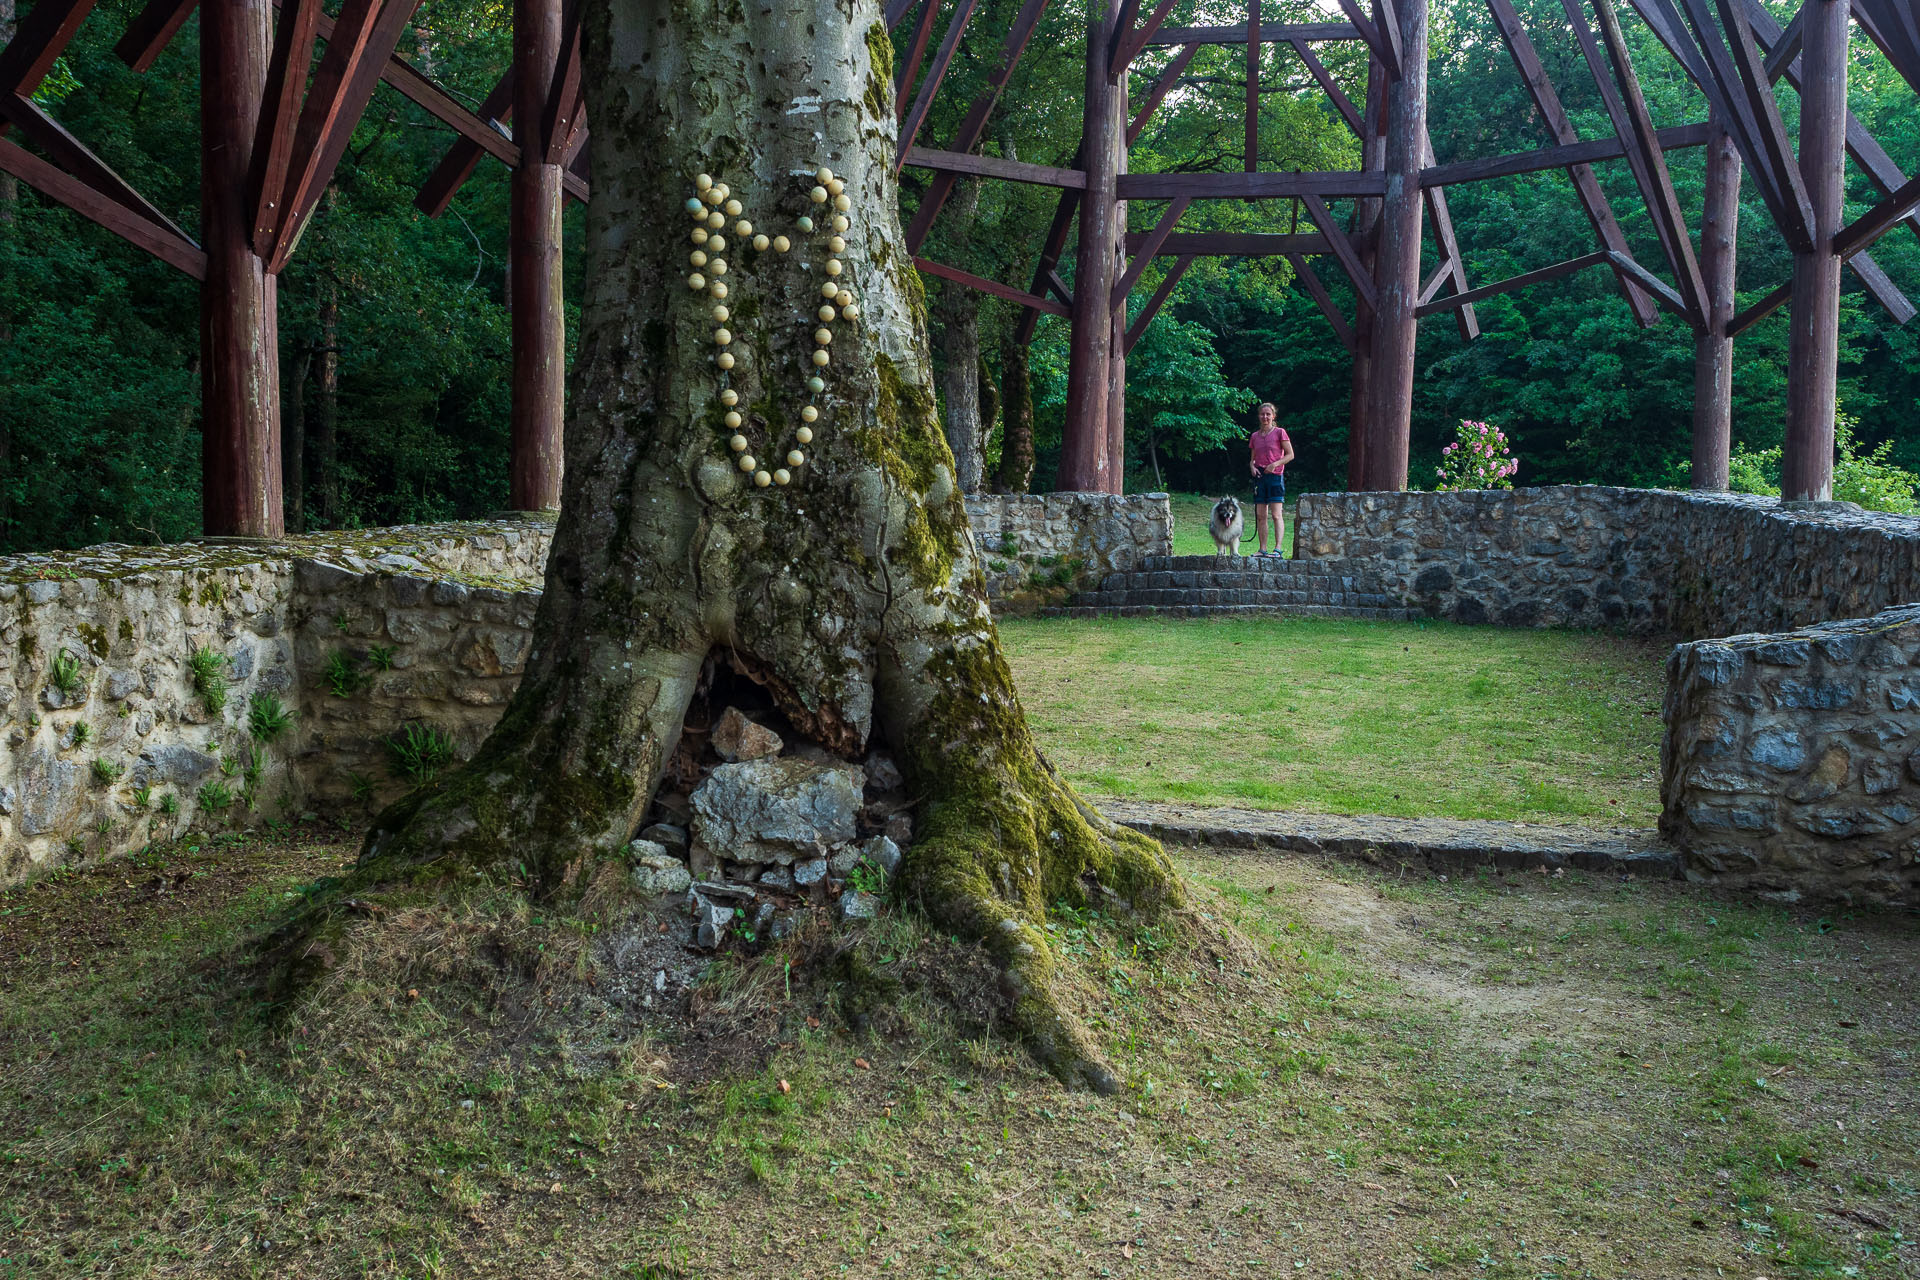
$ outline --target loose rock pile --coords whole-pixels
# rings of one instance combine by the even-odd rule
[[[875,751],[861,766],[844,761],[807,742],[788,745],[776,730],[729,705],[704,735],[690,725],[675,780],[687,790],[664,790],[656,802],[656,817],[628,847],[634,885],[643,894],[683,898],[687,918],[682,945],[712,951],[733,937],[746,942],[785,937],[808,914],[830,912],[838,921],[871,920],[912,836],[902,776],[890,757]]]

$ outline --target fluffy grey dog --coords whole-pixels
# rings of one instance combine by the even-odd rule
[[[1230,496],[1223,498],[1213,506],[1209,531],[1216,548],[1216,554],[1239,556],[1238,546],[1244,532],[1242,510],[1236,498]]]

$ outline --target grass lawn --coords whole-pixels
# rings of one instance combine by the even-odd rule
[[[1464,627],[1441,623],[1387,624],[1277,617],[1253,620],[1169,619],[1006,619],[999,624],[1024,705],[1049,758],[1085,791],[1131,799],[1352,814],[1502,819],[1648,827],[1657,819],[1664,644],[1593,633]]]
[[[1216,551],[1208,531],[1212,507],[1225,493],[1205,494],[1171,493],[1170,500],[1173,519],[1172,555],[1215,555]],[[1242,542],[1241,551],[1249,554],[1259,549],[1253,523],[1253,512],[1250,500],[1251,486],[1250,482],[1232,491],[1241,500],[1246,536]],[[1290,558],[1293,548],[1292,504],[1289,498],[1286,522],[1282,537],[1283,550]]]
[[[956,1015],[927,988],[961,980],[978,956],[887,912],[850,951],[818,946],[721,961],[685,1019],[582,1031],[580,992],[615,976],[572,959],[532,968],[519,988],[472,980],[488,947],[462,925],[412,911],[380,922],[391,958],[270,1026],[205,959],[278,915],[306,881],[338,866],[350,847],[300,841],[173,848],[0,898],[0,1276],[761,1277],[1523,1277],[1911,1277],[1920,1266],[1920,1114],[1911,1097],[1920,943],[1911,917],[1803,918],[1711,900],[1683,887],[1565,874],[1402,882],[1353,868],[1268,856],[1183,853],[1198,913],[1185,924],[1121,928],[1087,917],[1052,923],[1063,972],[1126,1085],[1114,1099],[1065,1093],[990,1021]],[[543,956],[579,954],[577,932],[524,915],[512,927]]]

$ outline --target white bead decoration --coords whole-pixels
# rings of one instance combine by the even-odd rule
[[[767,487],[771,482],[771,476],[766,470],[757,470],[753,476],[753,481],[756,486],[761,487]]]
[[[810,200],[816,204],[824,204],[829,198],[829,194],[823,186],[816,186],[811,189],[809,196]]]
[[[825,264],[824,269],[829,276],[836,277],[843,273],[843,265],[839,259],[829,259]]]
[[[839,194],[834,197],[833,201],[835,209],[843,213],[848,212],[851,208],[851,200],[849,196],[845,194]]]
[[[816,366],[823,367],[830,363],[830,358],[828,352],[823,349],[816,349],[812,356],[813,362]]]
[[[733,336],[727,328],[719,328],[714,331],[713,338],[714,343],[719,346],[725,346],[730,345]]]
[[[716,323],[725,323],[730,317],[729,309],[724,304],[716,304],[712,310],[712,317]]]
[[[813,433],[810,427],[803,426],[796,431],[795,436],[799,443],[804,444],[812,443]]]
[[[832,220],[832,226],[835,231],[840,232],[844,232],[848,230],[850,226],[850,220],[843,214],[836,214]]]
[[[783,254],[789,251],[791,244],[790,240],[784,235],[773,237],[772,244],[774,249]]]
[[[728,265],[725,259],[716,257],[710,260],[709,269],[712,275],[717,276],[725,275],[728,269]]]
[[[737,460],[737,467],[743,472],[752,472],[757,466],[756,460],[749,454],[743,454]]]
[[[836,296],[836,302],[844,313],[854,305],[854,299],[850,291],[842,288]]]
[[[748,447],[749,443],[744,435],[735,434],[729,441],[730,448],[737,453],[744,453]]]
[[[731,429],[738,429],[742,424],[742,416],[736,411],[730,411],[725,414],[723,419],[725,426]],[[742,442],[739,448],[745,448],[744,437],[734,437]]]
[[[744,239],[750,238],[753,233],[753,227],[751,222],[743,218],[734,223],[734,233]]]
[[[755,234],[752,238],[751,243],[753,248],[757,251],[765,252],[769,247],[771,242],[767,236],[763,234]]]
[[[790,467],[799,467],[805,462],[805,456],[800,450],[792,450],[786,456],[786,460]]]
[[[703,226],[694,228],[691,234],[692,243],[696,245],[703,245],[707,242],[710,233]]]
[[[835,176],[831,169],[823,166],[816,172],[815,177],[818,182],[822,184],[829,184],[835,180]]]
[[[708,257],[705,252],[698,250],[693,250],[690,255],[689,260],[692,266],[696,267],[702,267],[708,264]]]
[[[775,470],[772,475],[773,480],[776,485],[784,486],[790,483],[791,475],[789,471],[783,467]]]
[[[811,233],[814,228],[814,224],[811,218],[806,216],[801,216],[796,221],[797,228],[802,232]]]
[[[824,327],[816,330],[813,336],[816,343],[821,346],[825,346],[830,345],[832,338],[832,332]]]
[[[725,216],[716,210],[708,215],[706,221],[706,225],[713,230],[718,230],[725,226]]]
[[[701,173],[695,178],[695,186],[697,191],[704,192],[712,188],[714,184],[714,180],[709,174]]]
[[[837,255],[844,252],[846,247],[846,242],[844,238],[836,234],[828,240],[828,248],[830,252]]]
[[[735,361],[734,357],[730,353],[722,351],[717,358],[716,362],[719,368],[723,370],[730,370],[734,367]]]
[[[859,317],[859,312],[857,307],[853,302],[848,302],[841,307],[841,313],[844,318],[849,321],[856,321]]]
[[[823,304],[819,309],[817,313],[821,321],[826,322],[830,322],[836,318],[837,313],[833,305],[829,304]]]
[[[802,420],[808,424],[816,420],[818,416],[818,409],[812,405],[807,405],[802,408],[801,413]]]
[[[723,283],[717,280],[711,283],[709,290],[711,296],[717,299],[724,299],[728,294],[727,286]]]
[[[721,391],[719,398],[721,402],[724,406],[731,407],[737,404],[739,399],[737,391],[730,388]]]
[[[821,294],[824,298],[831,300],[837,300],[839,290],[838,285],[831,281],[823,283]]]
[[[731,217],[737,217],[743,212],[743,207],[738,200],[728,199],[724,206],[724,212]]]
[[[705,277],[695,271],[688,276],[688,284],[690,289],[697,291],[703,289],[706,284]]]
[[[723,252],[727,246],[727,242],[723,236],[715,234],[710,236],[705,247],[710,252],[716,254]]]
[[[843,193],[845,184],[842,180],[836,177],[827,181],[826,185],[829,193],[835,196],[839,196]]]

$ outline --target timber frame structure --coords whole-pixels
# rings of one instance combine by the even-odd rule
[[[1920,236],[1920,179],[1909,179],[1846,108],[1846,49],[1854,25],[1920,90],[1920,0],[1807,0],[1784,29],[1757,0],[1625,0],[1695,83],[1709,108],[1706,124],[1654,128],[1611,0],[1561,0],[1615,131],[1610,139],[1578,139],[1511,0],[1484,0],[1554,146],[1512,155],[1436,164],[1427,129],[1427,0],[1336,0],[1345,21],[1263,24],[1259,0],[1247,0],[1244,25],[1167,27],[1178,1],[1096,0],[1087,28],[1083,136],[1072,168],[1049,167],[978,154],[989,120],[1050,0],[1024,0],[985,85],[942,150],[916,145],[978,0],[953,0],[944,36],[927,59],[941,0],[887,0],[890,30],[914,16],[897,70],[898,161],[934,174],[905,238],[917,256],[958,178],[969,175],[1058,188],[1057,209],[1027,290],[915,256],[921,272],[1022,305],[1017,337],[1029,342],[1042,311],[1070,320],[1070,370],[1060,489],[1119,492],[1123,480],[1125,357],[1200,255],[1283,255],[1353,358],[1349,488],[1406,487],[1417,320],[1450,312],[1464,337],[1476,337],[1475,301],[1595,266],[1609,269],[1642,326],[1671,310],[1695,332],[1694,486],[1727,486],[1732,338],[1785,303],[1792,315],[1783,493],[1789,499],[1831,496],[1840,265],[1848,262],[1865,288],[1902,324],[1915,310],[1866,253],[1873,241],[1903,223]],[[458,135],[416,201],[430,215],[442,212],[485,155],[511,168],[509,281],[513,339],[511,505],[531,511],[559,505],[565,357],[559,250],[562,201],[589,198],[586,111],[580,79],[580,0],[514,0],[512,66],[473,111],[396,54],[419,0],[345,0],[331,19],[319,0],[147,0],[116,48],[135,70],[146,70],[200,5],[203,188],[200,241],[174,225],[32,99],[97,0],[37,0],[0,56],[0,169],[202,282],[203,516],[208,535],[282,536],[276,278],[292,254],[379,82],[397,89]],[[1594,251],[1505,280],[1471,287],[1446,205],[1449,185],[1564,168],[1597,238]],[[1203,45],[1241,45],[1247,59],[1244,167],[1238,173],[1129,173],[1126,153]],[[1267,44],[1287,45],[1361,142],[1362,168],[1346,172],[1262,172],[1258,169],[1260,65]],[[1736,314],[1733,223],[1744,171],[1793,253],[1792,279]],[[1313,233],[1179,233],[1176,224],[1194,200],[1298,200]],[[1591,166],[1625,159],[1653,225],[1670,282],[1634,259]],[[1664,160],[1668,149],[1707,147],[1705,207],[1697,253]],[[1356,105],[1312,51],[1315,43],[1358,40],[1369,54],[1365,91]],[[1842,180],[1849,155],[1884,196],[1869,212],[1843,225]],[[1330,256],[1352,286],[1356,313],[1344,315],[1309,262]],[[1782,76],[1800,91],[1800,152],[1796,157],[1772,91]],[[1128,70],[1145,50],[1176,50],[1135,105]],[[1131,322],[1128,296],[1157,257],[1173,261]],[[1129,201],[1165,203],[1150,230],[1127,229]],[[1434,237],[1438,265],[1420,278],[1424,221]],[[1078,223],[1071,288],[1058,267]],[[1352,201],[1344,221],[1327,203]]]

